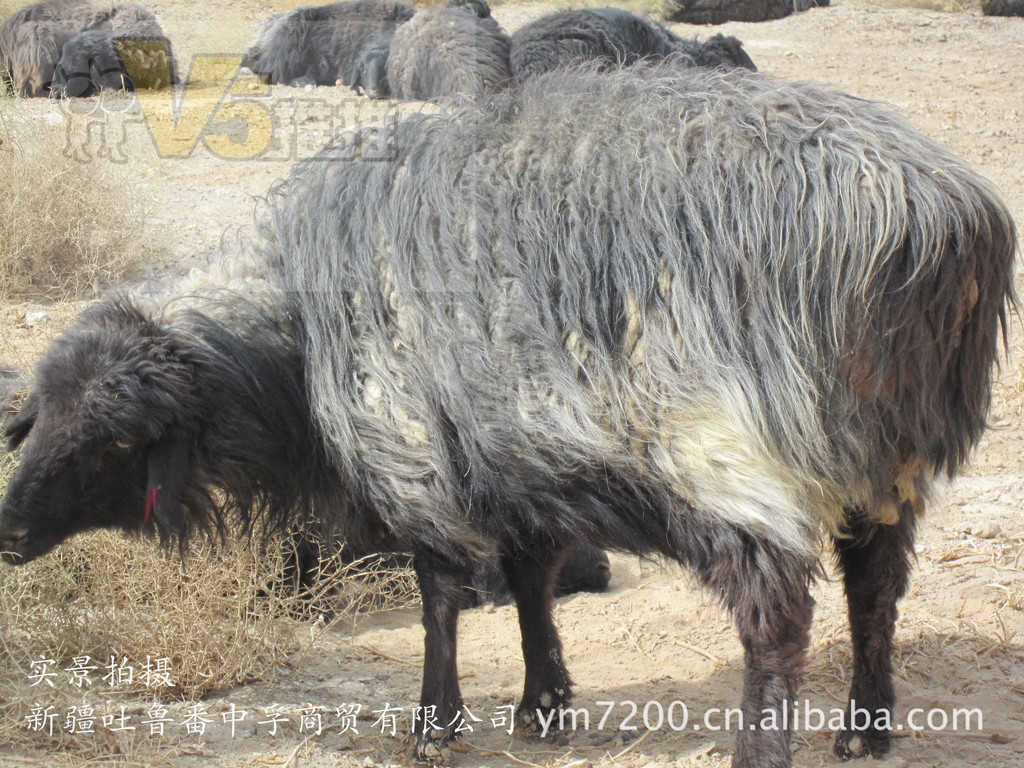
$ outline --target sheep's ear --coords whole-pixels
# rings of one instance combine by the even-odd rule
[[[88,66],[89,66],[89,78],[91,82],[98,90],[102,90],[104,87],[103,81],[104,77],[98,61],[95,59],[90,59]]]
[[[12,387],[10,392],[0,392],[0,424],[3,428],[3,434],[9,450],[13,451],[24,441],[37,419],[37,409],[33,400],[27,399],[27,391],[22,388]]]
[[[185,521],[182,499],[189,472],[189,453],[190,441],[187,435],[175,432],[169,434],[150,447],[147,456],[147,489],[146,506],[147,518],[151,514],[162,529],[169,535],[176,536],[182,532]]]

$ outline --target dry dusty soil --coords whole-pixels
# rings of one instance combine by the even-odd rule
[[[590,728],[544,741],[508,734],[492,722],[518,698],[522,672],[515,615],[507,606],[466,611],[460,627],[460,667],[466,704],[482,720],[451,758],[454,766],[544,765],[721,766],[729,763],[734,734],[704,727],[704,712],[737,705],[742,682],[742,652],[729,618],[676,567],[616,556],[610,592],[562,599],[557,610],[570,670],[577,682],[577,704],[591,710]],[[889,766],[1024,767],[1024,449],[1021,322],[1015,318],[988,434],[965,474],[931,503],[920,537],[913,583],[903,606],[897,641],[898,732]],[[976,14],[882,8],[848,1],[767,24],[728,24],[718,29],[673,26],[681,35],[706,37],[717,30],[740,37],[759,68],[780,77],[823,81],[863,97],[886,102],[933,138],[969,159],[998,186],[1019,222],[1024,216],[1024,19],[991,19]],[[321,633],[313,649],[279,680],[227,691],[203,704],[214,714],[233,705],[262,713],[275,704],[288,719],[275,737],[252,716],[233,738],[220,726],[187,741],[165,759],[173,766],[353,766],[404,762],[401,734],[418,693],[422,634],[415,608],[378,615]],[[199,266],[224,235],[249,223],[255,199],[299,157],[308,155],[346,123],[377,120],[394,105],[363,102],[340,88],[278,89],[263,102],[272,105],[273,159],[222,158],[209,149],[245,154],[246,141],[266,140],[238,134],[230,120],[208,125],[211,134],[183,158],[158,157],[155,147],[176,152],[154,111],[149,130],[141,120],[107,124],[106,146],[98,129],[90,143],[73,149],[92,161],[126,160],[141,180],[151,203],[146,239],[152,274]],[[841,586],[829,577],[815,586],[816,618],[802,698],[826,714],[841,705],[848,685],[850,656]],[[156,6],[184,61],[196,53],[240,52],[270,7],[220,0],[183,7],[166,0]],[[78,305],[7,305],[0,314],[8,347],[30,347],[68,321]],[[804,728],[794,738],[796,766],[833,765],[828,731]],[[553,7],[547,4],[498,5],[494,14],[510,31]],[[686,703],[690,720],[682,730],[643,728],[644,707],[651,724],[675,702]],[[331,727],[318,736],[298,733],[298,712],[309,705],[326,707]],[[398,736],[382,735],[370,710],[405,707]],[[362,705],[357,734],[341,733],[334,709],[354,702]],[[982,711],[983,727],[952,732],[956,707]],[[912,730],[908,719],[914,709],[936,710],[929,728]],[[64,119],[55,104],[29,104],[42,121]],[[607,707],[597,702],[616,702],[603,730],[596,728]],[[672,706],[673,724],[681,724],[682,704]]]

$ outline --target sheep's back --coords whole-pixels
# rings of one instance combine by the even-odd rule
[[[426,8],[397,29],[391,43],[387,66],[387,79],[393,98],[423,100],[460,97],[476,98],[505,86],[510,79],[509,56],[510,38],[491,16],[479,17],[469,6]]]
[[[812,551],[819,526],[838,530],[844,505],[882,511],[891,502],[918,501],[934,472],[958,468],[983,429],[1000,324],[1011,292],[1014,228],[999,198],[964,163],[899,119],[866,102],[808,84],[787,84],[751,73],[690,70],[669,64],[601,74],[582,69],[538,78],[521,91],[493,98],[481,108],[411,118],[386,130],[393,159],[370,161],[373,135],[360,133],[297,170],[263,229],[300,323],[314,411],[331,448],[354,476],[364,477],[382,510],[438,546],[505,520],[482,513],[499,499],[517,499],[519,522],[563,537],[585,528],[606,546],[671,548],[687,510],[712,514],[793,550]],[[663,534],[637,544],[637,519]],[[417,515],[424,504],[437,511],[427,525]]]

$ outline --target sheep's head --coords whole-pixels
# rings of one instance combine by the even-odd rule
[[[114,302],[89,309],[73,327],[56,340],[38,366],[26,398],[6,422],[4,433],[11,449],[21,447],[21,458],[0,509],[0,552],[8,563],[22,563],[44,554],[72,534],[94,528],[120,528],[139,531],[152,521],[169,534],[178,533],[184,521],[180,498],[188,474],[189,450],[194,436],[186,425],[192,396],[191,367],[181,356],[168,332],[126,302]]]
[[[50,88],[50,96],[84,97],[103,91],[133,90],[127,77],[117,49],[109,32],[98,30],[90,30],[77,35],[64,44],[60,59],[55,69]]]
[[[744,49],[740,40],[735,37],[716,34],[704,42],[703,51],[699,57],[699,64],[703,66],[725,68],[738,67],[756,71],[757,67]]]
[[[474,12],[480,18],[487,18],[491,16],[491,10],[489,5],[486,0],[449,0],[446,6],[450,8],[457,7],[466,7]]]
[[[391,34],[381,34],[373,37],[365,44],[354,61],[346,79],[352,89],[374,99],[387,98],[390,94],[390,89],[386,74],[387,62],[390,54]]]

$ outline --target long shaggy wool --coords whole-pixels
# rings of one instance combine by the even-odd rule
[[[990,400],[991,374],[1011,287],[1016,231],[1003,203],[965,163],[873,103],[813,85],[790,84],[751,73],[694,70],[672,63],[605,73],[580,70],[541,77],[476,109],[412,117],[379,134],[356,132],[297,170],[276,195],[262,227],[264,252],[281,275],[298,328],[311,405],[334,467],[387,526],[438,552],[465,557],[497,538],[516,543],[523,532],[640,551],[686,552],[687,529],[708,518],[732,524],[798,557],[812,557],[820,530],[839,533],[844,506],[888,522],[902,501],[919,506],[936,474],[956,472],[982,433]]]

